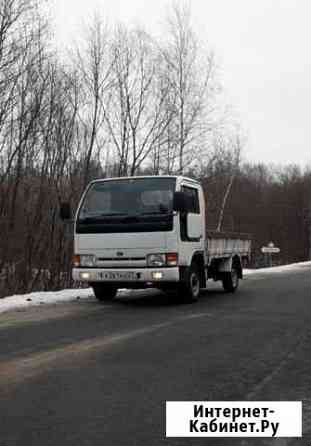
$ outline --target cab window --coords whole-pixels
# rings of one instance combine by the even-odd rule
[[[194,188],[187,186],[182,186],[181,189],[181,191],[185,193],[189,197],[190,207],[190,211],[188,212],[198,214],[200,213],[199,197],[198,190],[195,188]]]

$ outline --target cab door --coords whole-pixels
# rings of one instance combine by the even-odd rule
[[[204,214],[203,216],[204,209],[200,209],[200,188],[189,184],[183,183],[181,186],[181,191],[189,197],[190,208],[188,213],[180,213],[180,252],[180,264],[182,265],[189,266],[191,262],[192,257],[195,252],[202,252],[204,255],[204,231],[205,227],[204,222]],[[191,235],[195,233],[195,238]]]

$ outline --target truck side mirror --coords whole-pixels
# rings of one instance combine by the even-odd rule
[[[61,219],[64,220],[69,220],[72,218],[71,207],[69,202],[64,202],[60,204],[60,210],[59,214]]]
[[[174,193],[173,204],[173,210],[179,212],[187,212],[188,210],[188,202],[187,198],[188,198],[184,192],[176,192]]]

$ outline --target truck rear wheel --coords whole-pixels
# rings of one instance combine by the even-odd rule
[[[185,282],[180,285],[179,292],[180,296],[183,302],[188,303],[193,303],[199,300],[201,283],[199,270],[196,264],[193,264],[189,269]]]
[[[224,273],[224,276],[222,281],[224,290],[228,292],[232,293],[236,291],[239,285],[239,272],[237,266],[238,265],[233,264],[230,272]]]
[[[95,296],[97,300],[102,301],[109,301],[113,299],[116,295],[118,290],[117,289],[117,288],[111,285],[103,284],[92,284],[93,291]]]

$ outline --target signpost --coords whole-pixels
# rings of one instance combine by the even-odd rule
[[[272,264],[272,254],[275,254],[280,253],[280,248],[276,247],[275,246],[273,242],[269,242],[268,245],[269,246],[264,246],[261,248],[261,252],[267,256],[268,256],[269,260],[269,265],[271,268]]]

